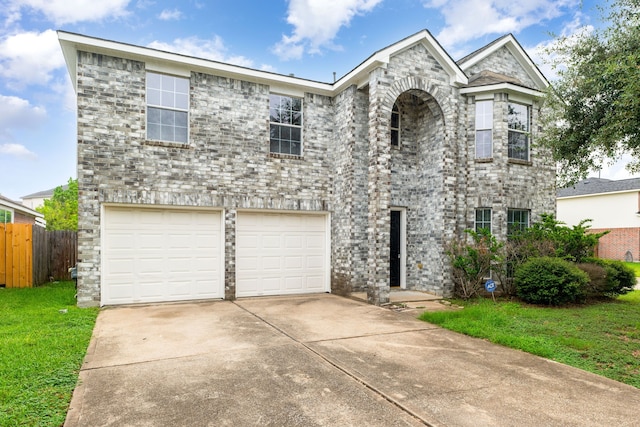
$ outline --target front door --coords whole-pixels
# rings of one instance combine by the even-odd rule
[[[401,211],[391,210],[390,227],[390,287],[397,287],[401,286],[401,240]]]

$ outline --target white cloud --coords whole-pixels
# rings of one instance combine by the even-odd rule
[[[0,76],[17,83],[18,87],[28,84],[47,84],[51,78],[53,70],[64,66],[64,60],[55,31],[47,30],[43,32],[24,32],[0,38]]]
[[[14,143],[5,143],[0,145],[0,155],[6,155],[18,157],[29,158],[35,158],[38,156],[32,152],[23,145]]]
[[[250,67],[253,65],[253,61],[243,56],[226,56],[227,49],[224,45],[223,41],[219,36],[215,36],[212,40],[195,37],[179,38],[170,43],[155,41],[151,42],[148,47],[165,51],[175,52],[180,54],[230,63],[241,66]]]
[[[5,130],[11,128],[31,128],[43,121],[46,117],[46,110],[41,107],[31,105],[29,101],[18,97],[0,95],[0,129]]]
[[[383,0],[334,0],[329,6],[325,0],[290,0],[287,18],[287,22],[294,27],[291,36],[283,35],[281,40],[271,49],[275,54],[284,60],[301,58],[305,52],[313,54],[320,53],[322,48],[339,49],[340,47],[335,45],[333,41],[341,27],[349,25],[354,16],[368,13]]]
[[[11,12],[15,19],[15,14],[21,10],[27,8],[45,15],[46,19],[54,23],[58,26],[83,21],[99,21],[108,18],[115,18],[122,17],[128,14],[127,9],[130,0],[76,0],[72,1],[68,0],[10,0],[7,5],[7,10]]]
[[[446,48],[450,48],[456,45],[491,34],[502,35],[508,33],[517,33],[528,27],[560,16],[570,7],[578,7],[581,0],[534,0],[524,1],[502,0],[431,0],[424,3],[425,8],[438,9],[444,18],[445,25],[435,38]]]
[[[558,42],[555,38],[540,43],[534,47],[526,49],[531,58],[538,66],[543,74],[551,81],[557,80],[559,70],[564,68],[565,59],[558,56],[554,49]],[[591,25],[583,25],[581,14],[577,14],[574,20],[565,25],[562,29],[559,35],[566,43],[570,45],[580,40],[585,36],[593,32],[595,28]]]
[[[162,11],[158,17],[161,20],[167,21],[174,20],[179,20],[181,19],[183,15],[181,11],[177,9],[169,10],[170,9],[166,9]]]

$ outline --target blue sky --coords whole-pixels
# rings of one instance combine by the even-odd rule
[[[340,77],[352,69],[374,52],[425,28],[431,32],[455,60],[507,33],[513,33],[534,60],[539,62],[544,73],[553,78],[552,72],[541,63],[540,49],[552,41],[551,33],[570,35],[582,27],[599,26],[599,16],[593,0],[496,0],[247,0],[221,1],[191,0],[179,1],[145,0],[0,0],[0,175],[0,194],[16,200],[25,195],[64,184],[71,177],[76,178],[76,124],[75,98],[55,31],[62,30],[138,45],[182,53],[327,82],[333,81],[333,71]],[[629,176],[620,163],[602,171],[602,178],[622,179]]]

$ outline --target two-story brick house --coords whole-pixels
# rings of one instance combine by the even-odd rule
[[[541,96],[548,83],[512,35],[507,35],[455,63],[428,31],[422,31],[379,51],[334,83],[323,83],[64,32],[59,37],[76,93],[78,107],[79,253],[78,302],[81,306],[319,292],[345,293],[366,290],[371,303],[386,303],[391,285],[449,295],[453,289],[445,249],[447,242],[468,228],[487,227],[503,239],[509,227],[523,227],[542,213],[555,211],[554,166],[547,154],[535,145]]]

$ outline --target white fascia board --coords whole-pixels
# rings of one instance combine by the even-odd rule
[[[450,57],[428,31],[423,30],[394,44],[375,53],[357,67],[337,81],[333,86],[337,94],[350,85],[355,84],[359,87],[365,85],[369,74],[373,69],[386,66],[389,62],[391,57],[400,53],[410,48],[418,43],[422,43],[425,47],[443,67],[450,77],[450,84],[458,86],[468,84],[468,78],[461,69]]]
[[[544,96],[543,92],[533,89],[527,88],[506,82],[496,84],[461,88],[460,93],[464,95],[473,95],[491,93],[511,93],[529,98],[540,98]]]
[[[628,193],[640,193],[640,189],[633,189],[629,190],[624,190],[608,192],[604,192],[588,194],[577,195],[569,196],[557,196],[556,199],[559,200],[577,199],[579,198],[594,197],[601,196],[616,195]]]
[[[72,81],[75,89],[77,75],[76,64],[78,51],[83,51],[109,55],[144,62],[149,62],[155,71],[164,67],[177,73],[179,69],[209,73],[224,77],[235,78],[261,84],[305,92],[327,95],[333,95],[333,85],[264,71],[251,69],[239,66],[143,47],[59,31],[58,36]]]
[[[461,70],[466,70],[489,56],[501,48],[506,47],[525,69],[530,77],[531,77],[539,88],[546,88],[549,86],[549,82],[540,71],[520,45],[510,33],[509,35],[498,42],[466,60],[466,61],[460,64]]]

